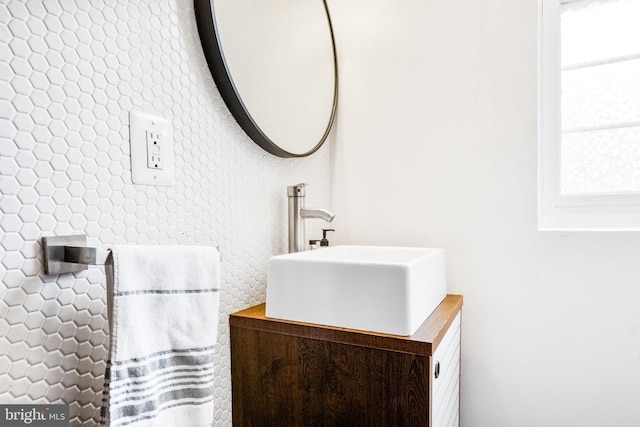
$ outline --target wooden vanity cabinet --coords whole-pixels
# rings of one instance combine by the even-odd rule
[[[264,304],[233,314],[230,318],[233,425],[238,426],[439,426],[457,426],[459,422],[460,317],[463,299],[460,295],[448,295],[413,336],[404,337],[266,318]]]

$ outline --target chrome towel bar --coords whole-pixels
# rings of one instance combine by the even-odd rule
[[[108,258],[112,251],[92,247],[70,246],[64,246],[65,252],[64,260],[67,262],[77,264],[100,265],[104,265],[112,263],[112,260]]]
[[[103,249],[87,246],[87,235],[72,235],[70,236],[59,236],[43,237],[42,240],[44,256],[44,273],[48,275],[77,272],[87,270],[89,265],[105,265],[112,264],[111,251],[107,249]],[[220,254],[220,258],[222,261],[222,254],[220,246],[216,247]]]

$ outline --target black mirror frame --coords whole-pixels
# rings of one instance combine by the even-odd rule
[[[302,154],[292,153],[281,148],[263,132],[253,119],[242,101],[230,75],[218,38],[212,6],[213,0],[194,0],[194,7],[197,26],[199,35],[207,63],[215,83],[225,103],[240,126],[255,143],[268,152],[274,155],[285,158],[306,157],[317,151],[327,139],[335,119],[338,97],[338,78],[337,55],[334,32],[326,0],[322,0],[327,16],[331,38],[334,62],[334,74],[335,78],[333,102],[331,115],[325,131],[319,142],[310,150]]]

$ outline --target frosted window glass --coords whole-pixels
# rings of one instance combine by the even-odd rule
[[[565,195],[640,192],[640,24],[640,0],[569,0],[562,3],[561,11],[561,58],[562,68],[561,87],[561,127],[560,192]]]
[[[619,62],[592,67],[570,70],[562,73],[561,119],[563,131],[587,127],[612,125],[630,122],[637,122],[640,126],[640,59],[631,61]]]
[[[563,177],[561,183],[561,194],[577,194],[622,193],[638,191],[640,187],[640,127],[578,133],[571,133],[563,136],[561,153]]]
[[[562,2],[561,11],[561,65],[565,67],[581,63],[635,54],[639,54],[638,43],[640,39],[640,0],[571,0]]]

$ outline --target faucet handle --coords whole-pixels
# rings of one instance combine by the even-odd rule
[[[304,197],[305,195],[305,187],[309,185],[309,184],[304,183],[300,183],[292,186],[288,186],[287,189],[287,193],[289,197]]]

